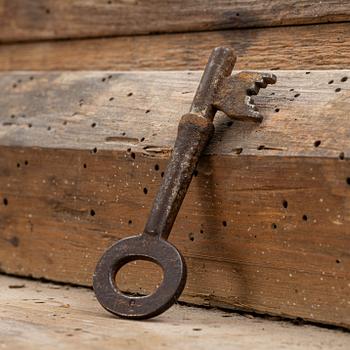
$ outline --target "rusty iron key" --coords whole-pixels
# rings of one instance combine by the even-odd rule
[[[220,110],[233,119],[248,120],[258,122],[262,121],[262,117],[257,109],[251,96],[257,94],[260,89],[276,82],[276,77],[272,74],[249,72],[241,72],[233,76],[230,76],[236,60],[233,50],[228,48],[218,47],[213,50],[207,64],[196,93],[189,113],[182,116],[179,124],[177,137],[171,159],[167,166],[162,184],[156,197],[143,233],[138,235],[120,240],[106,251],[98,263],[93,278],[93,286],[97,299],[106,310],[121,317],[133,319],[144,319],[156,316],[168,309],[177,299],[183,291],[186,281],[186,265],[183,257],[176,247],[167,241],[173,225],[187,191],[200,156],[214,131],[213,121],[216,111]],[[159,287],[152,294],[145,296],[136,296],[128,295],[119,290],[115,281],[116,274],[121,267],[134,260],[147,260],[157,264],[163,269],[163,279]]]

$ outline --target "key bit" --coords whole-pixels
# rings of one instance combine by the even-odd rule
[[[250,72],[241,72],[233,76],[231,74],[236,58],[232,49],[219,47],[213,50],[206,66],[189,112],[182,117],[179,124],[177,137],[171,159],[168,163],[162,183],[154,201],[150,214],[143,233],[120,240],[109,248],[103,255],[97,264],[93,279],[93,286],[97,299],[106,310],[121,317],[133,319],[143,319],[156,316],[168,309],[177,299],[185,287],[187,272],[185,261],[183,257],[176,247],[167,241],[169,235],[189,186],[200,156],[211,137],[214,131],[213,119],[218,109],[233,119],[261,122],[262,116],[255,106],[252,96],[258,94],[259,89],[276,82],[276,78],[273,74]],[[157,264],[163,269],[163,280],[159,288],[151,294],[146,296],[133,296],[125,294],[116,286],[115,277],[122,266],[133,260],[148,260]]]
[[[232,70],[236,61],[236,57],[232,49],[219,47],[213,50],[207,64],[192,104],[190,112],[194,113],[198,113],[212,121],[217,110],[224,112],[227,116],[233,119],[261,122],[263,118],[254,103],[252,95],[257,95],[261,88],[266,88],[268,84],[275,84],[277,79],[274,74],[245,71],[240,72],[232,76],[231,75]]]
[[[276,81],[276,77],[272,74],[267,73],[247,72],[243,71],[233,76],[226,78],[223,82],[220,91],[215,97],[213,104],[216,108],[224,113],[231,118],[242,120],[250,120],[256,122],[262,122],[263,117],[257,109],[251,96],[258,94],[260,88],[266,88],[268,84],[274,84]]]

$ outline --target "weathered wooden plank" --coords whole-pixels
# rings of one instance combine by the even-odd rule
[[[211,310],[175,305],[168,311],[157,318],[157,322],[135,322],[104,316],[105,312],[100,306],[89,289],[77,288],[48,283],[42,283],[0,276],[0,291],[1,295],[0,306],[0,347],[7,349],[45,349],[49,348],[62,349],[82,348],[87,349],[152,349],[162,347],[169,349],[219,349],[250,349],[263,350],[280,348],[281,344],[288,344],[288,350],[320,350],[345,349],[350,341],[350,334],[337,330],[333,330],[307,325],[294,325],[289,322],[273,321],[249,315],[242,315],[216,310]]]
[[[252,29],[196,33],[144,36],[83,40],[77,40],[20,44],[0,45],[0,70],[94,70],[98,69],[127,70],[157,70],[202,69],[212,48],[219,45],[233,47],[236,51],[238,56],[237,69],[347,69],[350,65],[350,59],[348,53],[350,49],[350,23],[323,25]]]
[[[160,0],[128,1],[102,0],[98,1],[70,0],[39,0],[35,1],[11,0],[0,0],[0,16],[2,24],[0,35],[0,42],[71,38],[102,37],[109,36],[169,32],[181,32],[236,28],[336,22],[350,21],[350,5],[348,1],[330,0],[323,1],[313,0],[266,1],[256,0],[243,1],[233,0],[196,0],[166,1]]]
[[[277,84],[254,99],[266,118],[260,126],[238,122],[230,123],[226,117],[220,115],[216,122],[216,133],[202,160],[171,235],[171,240],[184,254],[189,266],[188,283],[181,300],[205,305],[254,310],[258,312],[302,318],[350,327],[350,255],[350,165],[350,120],[348,116],[350,108],[350,71],[279,71]],[[112,72],[30,73],[1,73],[0,86],[1,123],[0,130],[0,187],[2,202],[0,209],[0,268],[6,272],[90,285],[95,263],[106,247],[119,238],[141,232],[160,181],[175,139],[178,120],[188,109],[199,80],[200,72],[148,72],[128,73]],[[125,290],[144,292],[158,279],[149,267],[138,264],[126,271],[120,283]]]

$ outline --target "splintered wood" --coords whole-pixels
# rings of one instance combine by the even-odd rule
[[[277,71],[277,85],[261,91],[254,101],[265,117],[261,125],[233,122],[221,114],[216,121],[216,133],[199,165],[171,236],[173,242],[185,256],[188,266],[189,276],[182,300],[197,304],[247,310],[340,325],[350,328],[350,209],[350,118],[350,71]],[[117,240],[142,230],[174,144],[179,118],[188,110],[200,78],[201,72],[92,72],[49,73],[17,72],[0,74],[1,123],[0,128],[0,262],[1,270],[5,272],[89,285],[96,262],[105,249]],[[119,283],[126,291],[145,293],[158,277],[149,266],[136,263],[127,270]]]
[[[194,70],[203,68],[212,49],[216,46],[226,46],[234,48],[238,58],[235,69],[301,69],[341,69],[350,67],[350,57],[346,54],[350,49],[350,23],[331,24],[249,29],[168,34],[149,36],[119,37],[98,39],[46,41],[42,42],[9,44],[0,46],[0,70],[94,70],[98,69],[129,70],[177,70],[181,69]]]
[[[324,1],[314,0],[291,0],[287,2],[282,0],[269,1],[265,0],[215,0],[214,5],[212,0],[180,0],[172,2],[160,0],[134,1],[105,1],[39,0],[33,1],[11,0],[0,0],[0,16],[2,23],[0,34],[0,42],[9,42],[51,39],[100,37],[168,32],[181,32],[211,30],[248,27],[264,27],[299,24],[339,22],[350,21],[350,8],[347,1],[331,0]]]

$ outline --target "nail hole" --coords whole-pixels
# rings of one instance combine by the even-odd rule
[[[292,88],[288,91],[293,92],[294,90],[294,88]]]
[[[342,82],[346,82],[348,79],[346,76],[344,77],[342,77],[340,81]]]
[[[189,240],[193,242],[194,240],[194,234],[191,232],[188,234]]]
[[[51,126],[48,126],[47,129],[49,132],[51,130]]]
[[[305,213],[302,217],[303,220],[306,221],[308,220],[307,214],[306,216]]]
[[[132,151],[130,155],[132,159],[135,159],[136,157],[135,153],[133,152]]]
[[[350,178],[349,176],[346,180],[347,184],[350,185]]]
[[[143,188],[143,191],[145,195],[148,193],[148,189],[146,188],[147,187]]]
[[[140,142],[143,142],[145,139],[143,136],[140,140]]]
[[[320,146],[321,142],[322,141],[318,140],[314,142],[314,147],[316,147],[316,148]]]
[[[17,168],[20,168],[20,163],[17,163]]]
[[[257,150],[261,150],[265,149],[265,146],[263,145],[261,145],[257,147]]]
[[[90,215],[93,216],[95,216],[96,213],[95,212],[92,208],[90,211]]]
[[[130,226],[132,224],[132,220],[129,220],[128,223]]]
[[[340,260],[338,259],[336,259],[336,263],[339,264],[340,262]]]
[[[277,113],[281,110],[279,108],[275,108],[275,112]]]
[[[339,159],[344,160],[345,156],[344,152],[341,152],[339,155]]]
[[[83,166],[86,170],[87,167],[87,164],[85,163],[84,162]]]
[[[157,163],[154,167],[154,168],[157,172],[159,169],[159,165]]]
[[[202,234],[205,232],[201,229],[200,232]]]
[[[341,88],[337,88],[334,90],[336,93],[341,91]]]
[[[30,122],[28,125],[29,128],[32,128],[32,124]]]
[[[327,83],[329,84],[333,84],[334,82],[334,80],[331,80]]]
[[[133,95],[133,94],[134,93],[130,92],[126,95],[129,97]]]
[[[18,247],[20,243],[20,241],[18,237],[14,236],[10,238],[9,241],[14,247]]]
[[[308,75],[309,73],[310,75],[310,71],[308,71],[304,73]]]
[[[227,222],[226,221],[222,221],[222,224],[225,228],[227,226]]]
[[[272,223],[271,227],[273,228],[271,229],[276,229],[277,227],[278,226],[274,223]]]
[[[163,179],[164,175],[164,172],[161,172],[161,176]]]
[[[293,96],[296,98],[300,96],[301,95],[298,93]]]
[[[150,112],[150,110],[148,108],[145,112],[146,114]]]
[[[3,203],[6,207],[8,204],[8,199],[7,198],[3,198]]]
[[[94,128],[96,127],[96,123],[95,122],[91,124],[91,127]]]
[[[114,97],[111,97],[110,96],[109,101],[113,101],[114,99]]]
[[[243,148],[239,148],[232,150],[237,154],[241,154],[243,152]]]
[[[97,147],[93,148],[92,153],[97,153],[97,148],[95,148]]]
[[[26,159],[24,163],[26,165],[26,167],[29,163]]]
[[[228,128],[229,127],[233,125],[233,121],[228,121],[227,124]]]
[[[282,204],[285,209],[289,208],[288,207],[288,201],[287,200],[283,200]]]
[[[106,81],[106,78],[102,78],[101,81],[104,82]]]

